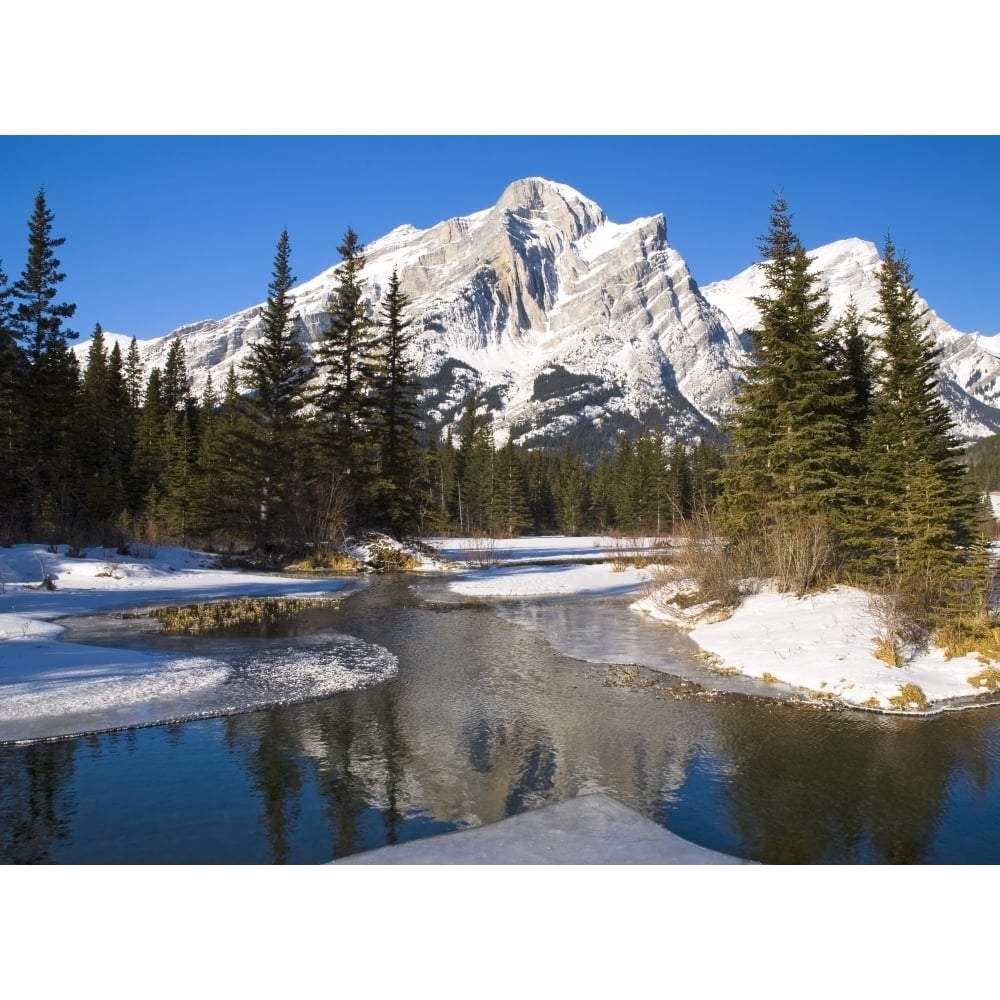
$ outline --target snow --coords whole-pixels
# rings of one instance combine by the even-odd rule
[[[317,697],[389,676],[397,664],[389,652],[342,635],[266,653],[243,663],[248,691],[234,689],[231,665],[215,656],[107,648],[62,640],[64,617],[244,595],[329,596],[361,584],[354,578],[306,580],[221,569],[211,554],[163,547],[143,558],[97,550],[83,558],[70,557],[64,545],[54,552],[39,544],[0,548],[0,742],[44,738],[241,711],[299,697]],[[986,686],[972,681],[986,666],[974,654],[949,660],[935,647],[916,652],[903,667],[891,667],[874,657],[878,622],[869,596],[846,586],[800,598],[763,587],[722,621],[691,620],[667,601],[655,564],[640,569],[624,563],[627,554],[651,555],[653,540],[555,536],[517,539],[436,539],[440,559],[425,560],[424,571],[454,573],[448,588],[457,595],[481,599],[540,598],[574,595],[587,599],[622,598],[622,614],[642,613],[663,621],[664,632],[681,627],[705,653],[703,685],[710,688],[719,671],[742,674],[757,681],[760,695],[895,712],[935,711],[977,704]],[[902,698],[904,685],[916,685],[927,699],[926,707]],[[40,588],[43,573],[52,579],[56,590]]]
[[[695,845],[602,793],[592,792],[483,826],[359,853],[330,863],[336,865],[493,864],[602,864],[680,864],[685,865],[754,863]]]
[[[353,585],[348,579],[304,580],[219,569],[212,554],[163,546],[145,558],[125,557],[98,548],[82,559],[69,556],[66,545],[53,552],[41,544],[0,548],[0,742],[53,737],[238,711],[295,697],[320,696],[393,672],[396,659],[386,652],[346,637],[332,637],[303,651],[274,649],[242,663],[242,684],[232,684],[230,663],[211,657],[111,648],[60,641],[67,628],[57,622],[59,618],[172,603],[190,603],[237,596],[329,596]],[[44,573],[54,582],[55,591],[39,587]]]

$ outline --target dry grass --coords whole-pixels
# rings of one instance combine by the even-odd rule
[[[420,565],[420,561],[410,552],[383,536],[371,538],[369,545],[372,566],[378,573],[400,572],[417,569]]]
[[[360,573],[364,568],[363,562],[354,557],[341,551],[331,551],[323,554],[318,553],[310,555],[296,562],[285,567],[289,572],[320,572],[341,575]]]
[[[900,686],[900,693],[888,699],[891,705],[901,710],[912,708],[919,709],[926,709],[929,703],[921,688],[917,685],[911,682]]]
[[[764,671],[761,677],[761,680],[766,683],[780,683],[779,678],[772,674],[768,671]]]
[[[873,637],[874,647],[873,656],[877,659],[892,667],[899,668],[904,667],[907,661],[902,648],[896,637],[889,635],[877,635]]]
[[[165,634],[195,635],[255,625],[270,625],[299,611],[314,607],[337,607],[338,601],[332,599],[272,598],[243,598],[183,606],[174,606],[152,609],[149,613],[152,618],[160,623],[160,631]]]
[[[950,659],[976,653],[984,661],[1000,661],[1000,625],[991,618],[977,622],[950,626],[940,630],[934,635],[935,642],[943,651],[946,658]]]
[[[1000,669],[992,665],[987,665],[983,671],[967,678],[968,683],[975,688],[980,689],[985,689],[989,691],[994,692],[1000,689]]]

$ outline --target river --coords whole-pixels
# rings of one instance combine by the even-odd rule
[[[1000,707],[920,717],[899,717],[776,701],[739,688],[718,692],[682,636],[627,610],[624,601],[565,599],[466,602],[448,595],[444,582],[381,578],[291,630],[314,649],[319,635],[383,648],[399,660],[390,679],[323,698],[237,714],[0,748],[0,859],[7,863],[317,863],[390,844],[494,821],[587,791],[602,790],[688,840],[713,849],[767,863],[1000,863]],[[192,651],[209,651],[213,640],[190,640]],[[264,640],[246,636],[246,649]]]

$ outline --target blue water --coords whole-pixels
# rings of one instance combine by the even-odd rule
[[[769,863],[1000,863],[1000,709],[988,708],[915,720],[778,703],[736,692],[715,694],[662,673],[640,671],[640,686],[621,686],[621,672],[598,661],[639,662],[656,657],[690,679],[698,667],[669,633],[620,606],[573,601],[446,604],[406,580],[387,580],[345,600],[334,621],[339,632],[385,649],[398,660],[398,672],[366,688],[238,715],[0,748],[0,859],[9,863],[318,863],[373,848],[492,821],[587,791],[604,791],[694,843]]]

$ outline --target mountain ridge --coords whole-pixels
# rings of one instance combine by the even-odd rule
[[[734,277],[699,287],[682,256],[668,244],[666,219],[661,213],[624,223],[613,223],[597,204],[567,185],[531,176],[510,183],[493,207],[441,222],[423,231],[403,224],[368,245],[362,276],[376,310],[394,267],[409,298],[422,401],[432,423],[444,429],[452,423],[466,394],[475,387],[492,409],[498,445],[511,438],[524,445],[599,445],[619,432],[661,427],[671,439],[710,435],[731,408],[740,368],[747,361],[744,333],[757,319],[750,297],[763,291],[763,273],[756,263]],[[942,349],[941,388],[963,437],[978,437],[1000,431],[1000,357],[974,336],[954,330],[927,307],[929,330]],[[220,387],[230,364],[240,364],[260,330],[260,303],[224,318],[190,323],[139,346],[146,368],[163,364],[172,339],[182,338],[194,391],[200,391],[209,373]],[[852,237],[809,251],[830,294],[833,316],[842,311],[851,296],[864,313],[875,305],[878,254],[873,244]],[[300,335],[310,349],[322,337],[339,264],[292,288]]]

